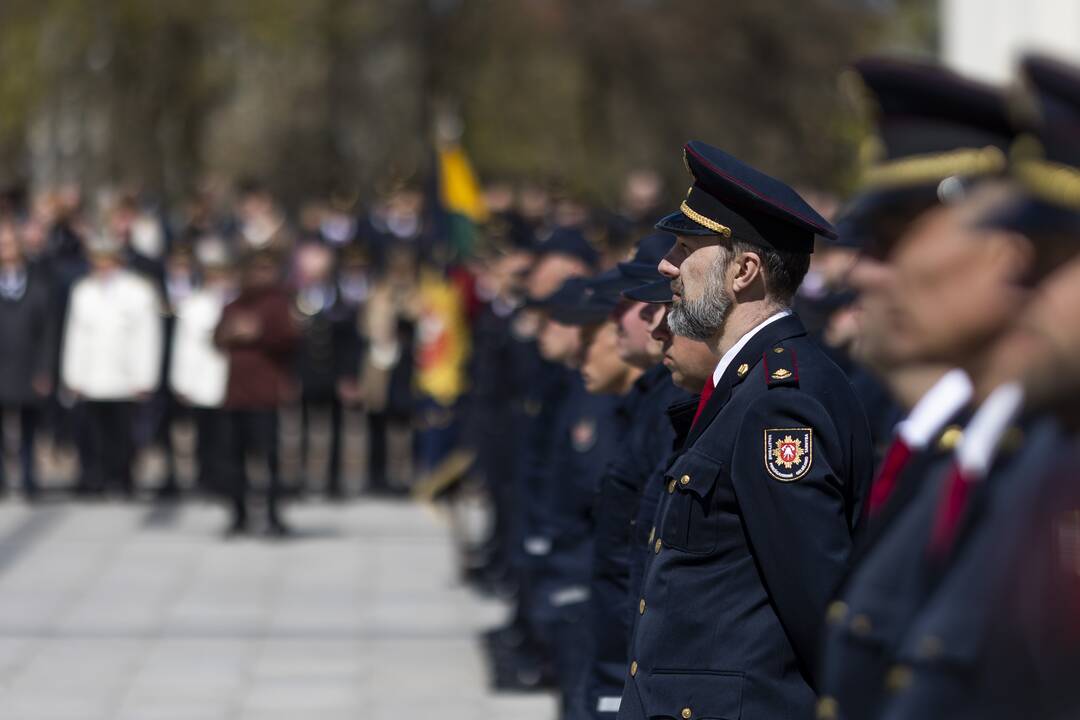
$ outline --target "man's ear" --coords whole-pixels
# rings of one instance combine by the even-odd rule
[[[761,257],[758,253],[751,251],[744,251],[739,254],[731,265],[733,274],[731,279],[733,292],[737,295],[742,294],[755,285],[759,280],[763,280],[763,265]]]
[[[1005,230],[992,231],[984,241],[986,248],[984,255],[987,262],[998,275],[1018,284],[1023,284],[1028,280],[1035,266],[1035,249],[1030,239],[1018,233]]]

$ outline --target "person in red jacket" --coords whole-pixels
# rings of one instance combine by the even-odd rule
[[[229,374],[224,402],[229,428],[229,479],[227,485],[232,508],[232,520],[227,532],[230,536],[248,531],[247,497],[250,491],[245,464],[249,455],[256,456],[266,464],[268,478],[267,495],[267,531],[273,535],[286,535],[289,531],[280,514],[281,481],[278,454],[278,408],[295,394],[292,372],[293,357],[301,337],[300,325],[292,315],[290,294],[280,286],[281,264],[276,254],[269,250],[255,250],[242,263],[240,294],[225,307],[215,333],[215,343],[228,354]]]

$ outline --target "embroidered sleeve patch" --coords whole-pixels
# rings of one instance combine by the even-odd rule
[[[811,468],[813,456],[813,428],[781,428],[779,429],[765,429],[764,437],[765,466],[770,475],[781,482],[793,482],[803,477]]]

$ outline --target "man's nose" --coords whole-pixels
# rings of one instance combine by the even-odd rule
[[[666,319],[667,315],[667,306],[665,306],[661,312],[658,312],[649,327],[650,336],[655,340],[663,342],[669,339],[671,335]]]
[[[657,267],[658,271],[665,277],[669,279],[676,279],[679,275],[679,267],[673,262],[669,252],[669,255],[662,258]]]

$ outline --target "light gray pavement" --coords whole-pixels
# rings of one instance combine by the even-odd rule
[[[288,514],[300,537],[283,542],[219,539],[225,513],[211,505],[194,501],[170,511],[123,504],[61,504],[32,508],[11,501],[0,505],[0,719],[141,720],[459,719],[546,720],[555,714],[555,702],[546,695],[493,695],[486,687],[486,671],[476,632],[501,622],[506,608],[479,598],[458,583],[448,526],[428,508],[409,503],[357,501],[342,508],[314,503],[291,507]]]

